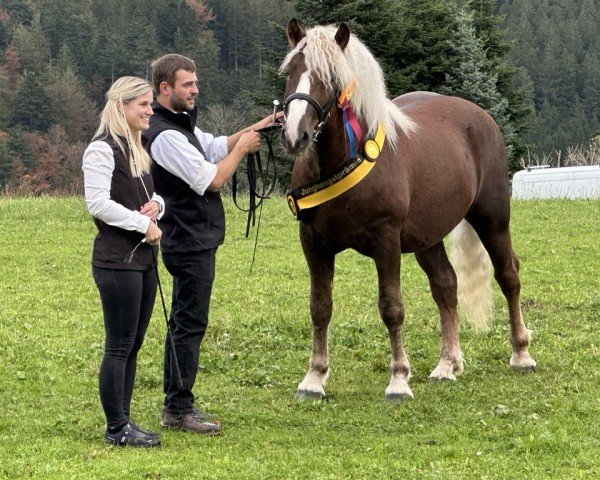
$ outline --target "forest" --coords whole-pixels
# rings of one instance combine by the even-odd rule
[[[81,194],[81,154],[95,131],[107,88],[122,74],[149,78],[150,62],[162,54],[176,52],[194,59],[198,68],[200,127],[216,134],[229,134],[264,115],[283,94],[284,81],[276,71],[288,48],[284,30],[290,18],[297,17],[304,26],[344,21],[370,48],[384,68],[391,97],[419,89],[461,96],[481,105],[493,116],[503,131],[513,171],[519,168],[523,155],[548,155],[571,148],[586,148],[598,141],[600,123],[600,0],[296,0],[0,0],[0,194]],[[280,185],[285,189],[290,167],[290,161],[282,157]]]

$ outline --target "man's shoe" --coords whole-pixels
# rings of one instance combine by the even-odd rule
[[[115,433],[111,433],[107,430],[104,435],[107,442],[112,445],[119,446],[124,446],[141,447],[145,448],[159,446],[160,444],[160,438],[156,436],[147,435],[136,429],[132,423],[128,422],[122,429]]]
[[[174,414],[167,411],[163,408],[161,423],[163,428],[175,429],[197,433],[202,435],[211,436],[219,435],[221,431],[220,425],[212,421],[208,421],[198,410],[192,412],[183,414]]]
[[[193,408],[192,412],[196,417],[202,421],[211,423],[215,424],[219,426],[221,425],[221,422],[218,416],[214,414],[206,413],[208,412],[203,412],[195,408]]]
[[[203,412],[193,407],[192,411],[196,416],[199,420],[215,424],[220,426],[221,422],[218,416],[214,414]],[[161,419],[161,424],[167,411],[167,407],[163,406],[161,410],[160,421]]]

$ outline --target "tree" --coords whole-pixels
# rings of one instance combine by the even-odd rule
[[[9,33],[8,31],[10,19],[10,14],[4,9],[0,7],[0,46],[4,46],[8,44],[9,40]]]
[[[75,71],[89,77],[95,70],[97,63],[97,54],[99,49],[98,40],[98,30],[101,23],[93,16],[89,1],[84,2],[77,0],[31,0],[37,10],[44,13],[40,17],[40,23],[49,43],[51,59],[53,59],[60,55],[60,51],[66,46],[69,50],[77,67]],[[139,30],[137,24],[134,30]]]
[[[413,90],[422,90],[437,91],[445,82],[445,74],[454,62],[455,53],[449,42],[457,28],[457,9],[454,3],[442,0],[419,0],[415,2],[404,0],[399,3],[401,7],[397,17],[394,21],[398,22],[398,33],[392,46],[391,62],[400,66],[399,74],[406,79],[402,93]]]
[[[3,50],[9,45],[12,38],[15,27],[22,24],[26,24],[31,22],[32,14],[30,5],[27,0],[2,0],[0,7],[0,49]]]
[[[6,131],[0,130],[0,193],[2,193],[6,185],[10,179],[12,175],[14,168],[14,163],[13,158],[9,149],[8,142],[9,135]]]
[[[49,43],[41,27],[39,13],[35,13],[30,27],[21,25],[16,28],[13,37],[12,46],[18,55],[21,66],[25,70],[36,73],[42,73],[50,58],[50,52]]]
[[[46,134],[35,132],[28,133],[29,145],[36,159],[36,163],[34,167],[28,170],[26,180],[30,192],[36,195],[47,193],[69,194],[80,193],[82,188],[82,182],[81,159],[85,146],[84,142],[73,143],[70,137],[61,126],[53,126]]]
[[[507,31],[503,25],[503,16],[495,13],[497,1],[493,0],[466,0],[465,9],[472,14],[474,28],[477,37],[481,40],[487,63],[484,68],[484,72],[489,76],[495,76],[497,90],[508,102],[506,114],[508,116],[512,131],[510,144],[513,170],[518,164],[515,159],[524,154],[526,150],[524,136],[527,131],[533,109],[531,99],[533,94],[530,82],[526,74],[518,69],[509,59],[509,55],[512,49],[512,43],[508,40]]]
[[[512,152],[512,142],[514,138],[514,129],[509,121],[508,100],[499,93],[497,86],[498,76],[490,73],[489,62],[487,58],[482,39],[477,37],[473,21],[473,15],[463,12],[458,17],[458,28],[451,44],[456,53],[457,63],[453,70],[446,74],[446,83],[440,90],[443,93],[454,95],[470,100],[484,109],[492,116],[502,131],[508,154],[510,159]]]
[[[589,123],[592,135],[598,135],[600,131],[600,55],[597,49],[588,52],[582,66],[583,67],[585,82],[583,86],[582,98],[586,114],[586,118]]]
[[[19,172],[24,172],[34,164],[34,158],[26,138],[27,132],[19,127],[11,128],[5,131],[0,131],[0,193],[9,185],[10,185]]]
[[[454,54],[448,42],[456,28],[456,5],[446,0],[355,0],[351,1],[331,0],[298,0],[297,5],[299,13],[309,18],[311,23],[320,24],[347,22],[350,27],[369,47],[380,62],[385,73],[387,86],[392,97],[413,90],[436,90],[445,82],[445,74]]]
[[[531,130],[523,136],[530,146],[531,152],[537,155],[548,155],[557,150],[563,150],[580,142],[588,143],[587,135],[593,135],[598,129],[598,96],[595,91],[600,83],[600,72],[595,59],[600,49],[600,38],[597,27],[600,22],[600,13],[597,0],[541,0],[534,2],[523,0],[504,1],[500,11],[506,15],[507,33],[517,46],[511,52],[512,60],[524,68],[533,85],[533,104],[536,113]]]
[[[208,24],[220,49],[219,58],[218,85],[230,94],[220,96],[220,101],[230,104],[237,95],[243,95],[254,98],[260,103],[266,94],[270,99],[281,95],[282,85],[276,78],[277,67],[287,50],[287,42],[285,38],[284,26],[294,15],[293,2],[281,0],[207,0],[215,19]]]
[[[23,79],[15,98],[15,107],[12,120],[13,125],[19,125],[28,130],[46,131],[50,125],[49,107],[50,101],[44,90],[41,75],[34,72],[30,72],[26,71]]]
[[[58,61],[48,74],[48,83],[43,87],[48,99],[48,124],[59,126],[70,135],[71,142],[82,141],[90,141],[97,125],[98,113],[97,109],[92,101],[86,97],[82,83],[75,73],[69,60]]]
[[[8,128],[12,111],[10,103],[11,94],[12,92],[9,87],[9,77],[5,70],[0,69],[0,131],[4,131]]]
[[[21,77],[20,73],[22,70],[21,61],[20,63],[19,54],[11,47],[13,46],[8,46],[5,53],[7,61],[4,67],[8,81],[9,87],[6,88],[11,88],[15,89],[19,82]]]

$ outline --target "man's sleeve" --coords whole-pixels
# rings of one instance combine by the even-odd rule
[[[199,141],[206,155],[206,160],[213,164],[218,163],[228,155],[227,137],[223,136],[215,137],[208,133],[202,132],[199,128],[195,127],[195,134]]]
[[[173,130],[167,130],[160,133],[156,138],[152,144],[150,153],[154,161],[169,172],[182,180],[190,186],[190,188],[200,195],[203,195],[208,187],[216,176],[217,170],[216,166],[205,159],[203,155],[190,143],[184,135]]]

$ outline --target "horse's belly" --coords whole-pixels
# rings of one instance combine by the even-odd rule
[[[438,243],[454,229],[465,216],[474,199],[474,192],[460,191],[447,192],[445,196],[439,192],[427,199],[421,198],[419,202],[412,203],[407,216],[403,223],[401,233],[401,248],[403,253],[410,253],[427,249]]]
[[[401,238],[401,253],[411,253],[426,250],[440,242],[454,227],[453,227],[448,230],[444,230],[430,231],[426,233],[423,231],[414,231],[416,232],[402,230]]]

